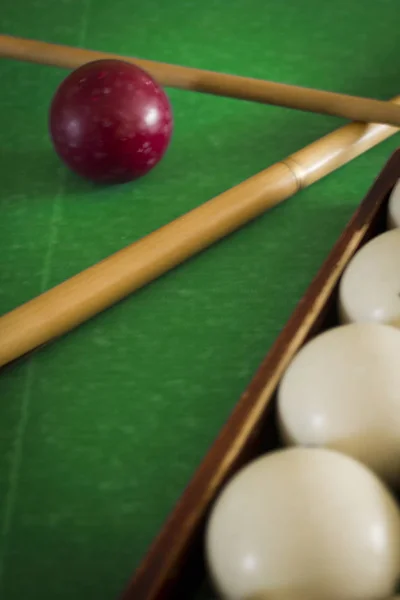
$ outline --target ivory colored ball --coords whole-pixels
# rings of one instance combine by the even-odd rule
[[[206,555],[209,572],[219,597],[230,600],[375,600],[386,598],[394,593],[396,581],[400,574],[400,513],[393,498],[385,486],[372,472],[356,461],[340,453],[322,449],[293,448],[281,450],[264,456],[246,466],[225,487],[213,507],[206,531]]]
[[[339,285],[339,315],[342,323],[369,321],[391,324],[400,328],[400,228],[382,233],[371,240],[354,255],[344,272]]]
[[[277,418],[280,434],[285,444],[324,447],[340,451],[364,463],[390,485],[400,487],[400,331],[392,327],[374,323],[358,323],[333,328],[312,339],[298,352],[282,377],[277,396]]]
[[[400,228],[400,179],[399,179],[392,192],[389,199],[388,208],[388,226],[390,229],[395,228]]]

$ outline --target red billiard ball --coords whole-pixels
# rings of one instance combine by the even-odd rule
[[[147,72],[135,65],[120,60],[106,59],[85,64],[68,75],[57,89],[51,103],[49,119],[50,136],[57,154],[70,169],[83,177],[94,181],[108,183],[120,183],[139,178],[154,168],[164,155],[169,145],[173,128],[173,119],[171,105],[165,92]]]

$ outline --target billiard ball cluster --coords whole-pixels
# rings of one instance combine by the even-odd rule
[[[206,558],[210,576],[220,597],[234,600],[386,600],[394,594],[400,581],[400,509],[398,493],[400,489],[400,179],[389,199],[386,231],[366,243],[353,257],[340,280],[337,303],[338,325],[322,332],[304,345],[290,363],[279,384],[277,394],[277,426],[283,447],[259,457],[243,468],[227,483],[212,508],[206,528]]]
[[[169,145],[173,128],[172,109],[167,95],[149,74],[135,65],[121,60],[107,59],[85,64],[69,74],[57,89],[50,106],[49,125],[51,139],[58,155],[70,169],[81,176],[97,182],[108,183],[122,183],[136,179],[151,171],[164,155]]]

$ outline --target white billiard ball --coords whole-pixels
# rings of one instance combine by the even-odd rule
[[[391,486],[400,487],[400,329],[376,323],[356,323],[333,328],[318,335],[303,346],[289,365],[280,382],[277,394],[277,424],[283,444],[327,447],[343,452],[364,463]]]
[[[371,240],[354,255],[344,272],[339,285],[338,304],[339,319],[343,323],[369,321],[380,322],[400,327],[400,227],[379,235]]]
[[[265,455],[249,464],[236,474],[223,490],[212,509],[206,529],[206,559],[209,573],[219,597],[228,600],[367,600],[387,598],[395,592],[396,581],[400,574],[400,512],[392,496],[380,480],[362,464],[340,453],[322,449],[293,448],[281,450]]]
[[[400,178],[392,191],[389,199],[388,208],[388,213],[387,224],[390,229],[400,227]]]

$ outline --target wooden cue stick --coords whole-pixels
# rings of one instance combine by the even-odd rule
[[[0,322],[0,366],[5,364],[66,333],[211,245],[279,203],[292,196],[302,188],[307,187],[399,131],[399,129],[385,125],[354,122],[340,128],[196,208],[175,220],[1,317]],[[400,103],[400,95],[391,101]]]
[[[291,85],[191,68],[113,54],[47,43],[4,35],[0,35],[0,56],[15,59],[65,68],[74,69],[85,63],[103,58],[117,58],[136,64],[146,70],[163,86],[182,89],[280,106],[305,111],[346,118],[351,120],[400,126],[400,107],[387,102]]]

